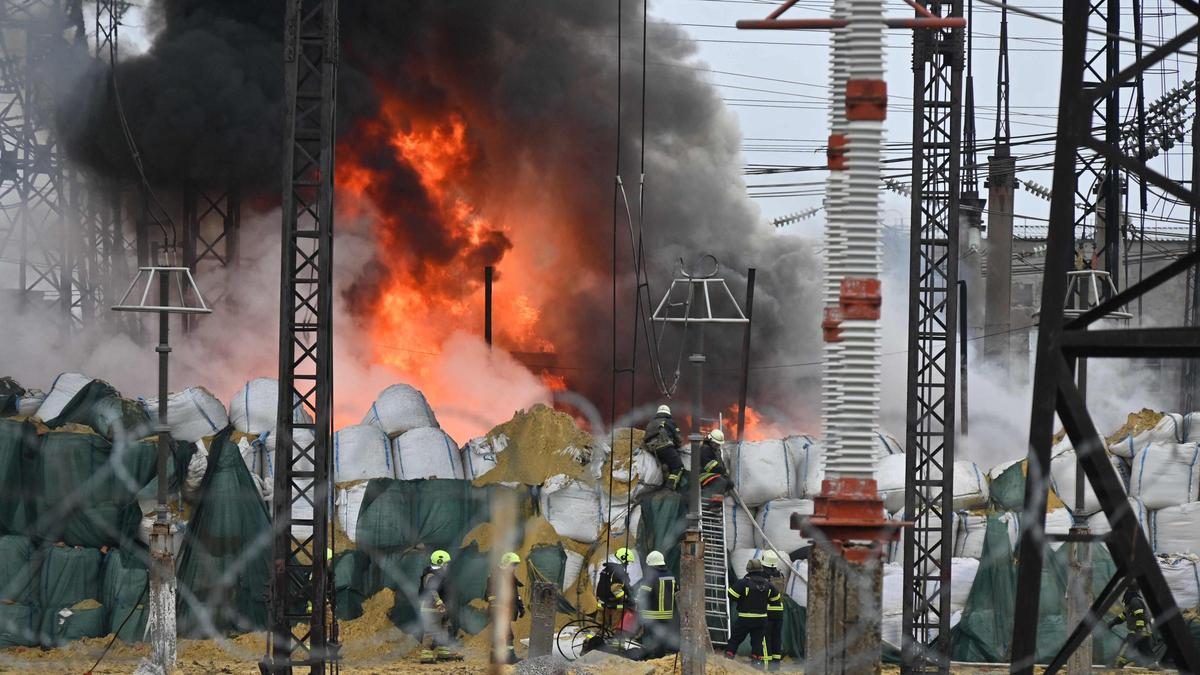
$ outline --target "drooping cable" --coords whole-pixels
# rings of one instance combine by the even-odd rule
[[[154,213],[154,209],[148,209],[157,226],[162,230],[165,245],[169,242],[168,249],[175,249],[177,244],[177,228],[170,215],[159,200],[151,185],[145,172],[140,152],[135,141],[126,116],[120,94],[117,75],[117,40],[109,40],[110,68],[109,70],[115,108],[123,136],[142,184],[153,205],[157,207],[159,214]],[[165,218],[170,228],[169,234],[158,214]],[[113,18],[114,24],[117,19]]]

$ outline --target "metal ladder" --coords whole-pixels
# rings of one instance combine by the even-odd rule
[[[727,644],[731,624],[727,591],[728,585],[728,565],[725,532],[725,522],[722,504],[702,501],[701,512],[701,535],[704,546],[704,600],[706,622],[713,647],[722,648]]]

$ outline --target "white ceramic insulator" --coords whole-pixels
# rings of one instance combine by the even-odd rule
[[[837,447],[826,455],[826,472],[829,477],[872,478],[876,464],[881,362],[881,340],[879,322],[875,320],[842,320],[837,368],[832,373],[835,381],[831,388],[837,390],[837,409],[832,414],[829,425],[837,429]],[[883,121],[850,120],[845,124],[848,146],[845,185],[841,198],[839,225],[843,248],[839,253],[838,271],[841,277],[877,279],[881,276],[880,180]],[[850,80],[880,80],[884,79],[883,56],[883,8],[881,0],[847,0],[848,24],[844,45],[846,73]]]
[[[828,177],[825,203],[826,221],[824,245],[825,268],[823,290],[824,306],[838,307],[841,279],[844,275],[841,262],[845,246],[842,223],[846,177],[844,171],[831,171]],[[833,421],[840,402],[838,371],[840,359],[840,342],[826,342],[824,350],[824,365],[822,373],[822,403],[823,435],[826,453],[835,452],[839,444],[838,427]],[[847,128],[844,107],[846,82],[848,75],[845,59],[846,28],[833,30],[829,63],[829,78],[831,93],[831,104],[828,115],[830,134],[844,134]],[[834,0],[831,14],[835,18],[846,18],[848,9],[848,0]]]

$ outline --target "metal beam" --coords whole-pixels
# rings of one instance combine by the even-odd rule
[[[960,28],[914,31],[913,175],[909,291],[909,334],[916,344],[910,345],[908,363],[905,514],[915,525],[904,530],[903,672],[949,672],[950,650],[950,574],[953,549],[951,525],[954,459],[958,291],[961,106],[963,59],[963,32]],[[962,17],[963,7],[961,0],[928,5],[935,16]]]
[[[327,558],[331,532],[332,350],[332,309],[333,219],[337,37],[337,0],[287,0],[284,43],[286,108],[283,198],[283,229],[276,467],[273,506],[274,541],[271,592],[271,623],[263,669],[272,673],[291,673],[293,666],[307,666],[317,675],[338,659],[331,562]],[[303,421],[296,409],[307,413],[312,422]],[[311,512],[311,518],[296,515]]]

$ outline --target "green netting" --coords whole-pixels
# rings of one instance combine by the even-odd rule
[[[200,489],[200,497],[186,532],[178,563],[179,596],[177,620],[181,636],[208,636],[211,630],[219,634],[237,634],[262,629],[267,623],[266,599],[268,588],[272,542],[272,530],[266,506],[236,446],[229,439],[231,427],[214,437],[210,448],[209,465]]]
[[[566,555],[564,547],[560,544],[544,544],[532,547],[527,557],[527,571],[526,588],[532,589],[535,583],[541,581],[553,583],[561,590],[565,579],[566,563]],[[561,592],[557,606],[559,612],[574,613],[576,609]],[[582,573],[587,574],[585,569]]]
[[[53,630],[53,642],[57,647],[78,639],[103,636],[107,633],[105,629],[106,607],[98,605],[80,609],[63,609],[57,614]]]
[[[138,491],[153,476],[157,450],[152,444],[140,442],[123,443],[115,450],[110,442],[97,434],[68,431],[52,431],[43,435],[36,470],[40,488],[37,501],[38,520],[35,535],[43,540],[93,548],[104,546],[126,546],[135,540],[140,513],[135,497]]]
[[[1017,570],[1006,526],[997,515],[991,515],[988,520],[981,562],[960,621],[952,631],[952,656],[954,660],[972,662],[1008,662],[1010,658]],[[1068,548],[1065,544],[1056,551],[1047,550],[1042,576],[1036,654],[1039,663],[1047,663],[1064,643],[1067,635],[1065,595],[1068,571]],[[1093,663],[1110,665],[1114,660],[1124,634],[1121,628],[1114,630],[1101,625],[1093,633]],[[1093,597],[1097,597],[1114,573],[1115,566],[1106,548],[1099,544],[1089,544],[1093,570]]]
[[[490,619],[487,610],[479,606],[471,607],[470,602],[485,598],[487,581],[490,571],[489,553],[480,551],[478,544],[473,543],[469,546],[461,549],[454,555],[447,571],[447,578],[449,582],[449,592],[446,599],[447,608],[452,618],[452,623],[470,634],[476,634],[486,626]]]
[[[51,428],[57,428],[68,423],[82,424],[91,428],[104,437],[111,440],[119,437],[136,438],[147,435],[153,426],[143,404],[134,400],[121,398],[119,393],[109,384],[100,380],[92,380],[75,395],[55,418],[43,421]]]
[[[351,550],[340,553],[335,557],[333,566],[335,583],[337,618],[342,619],[355,619],[362,615],[364,601],[374,595],[381,588],[378,571],[372,567],[370,558],[366,552],[359,550]]]
[[[36,474],[36,460],[40,446],[40,438],[33,424],[23,420],[9,419],[0,419],[0,534],[31,534],[36,518],[36,498],[39,484]]]
[[[0,648],[9,647],[30,647],[39,644],[38,633],[36,625],[38,615],[34,606],[27,604],[0,604]]]
[[[1009,467],[998,476],[991,480],[989,487],[990,498],[997,509],[1012,511],[1020,510],[1023,506],[1025,485],[1024,462],[1018,462]]]
[[[391,622],[409,634],[418,635],[421,630],[418,616],[420,575],[429,562],[430,550],[411,550],[403,552],[391,552],[374,557],[373,560],[379,572],[380,585],[393,591],[396,600],[388,614]]]
[[[659,490],[640,500],[641,517],[637,539],[638,556],[643,560],[650,551],[657,550],[664,554],[668,568],[679,576],[680,544],[681,538],[686,528],[687,503],[683,495],[668,490]]]
[[[0,536],[0,602],[28,603],[36,597],[37,583],[37,564],[36,547],[30,538],[18,535]]]
[[[51,646],[55,644],[58,633],[58,613],[61,609],[70,607],[81,601],[90,599],[97,600],[101,597],[101,552],[95,549],[73,548],[53,546],[45,549],[39,575],[37,604],[40,611],[39,638],[42,645]]]
[[[148,552],[144,549],[113,549],[106,557],[103,569],[102,601],[108,612],[105,629],[107,633],[116,633],[121,640],[127,642],[137,642],[143,640],[148,614],[148,592],[149,574],[146,564]]]
[[[997,515],[988,517],[980,564],[960,621],[951,633],[953,659],[970,662],[1007,662],[1011,644],[1011,636],[1016,587],[1016,570],[1006,524]]]
[[[385,552],[406,550],[417,545],[423,545],[431,550],[441,549],[454,550],[471,529],[489,518],[488,498],[491,490],[473,487],[468,480],[411,480],[373,479],[368,484],[357,522],[357,545],[364,550]]]

